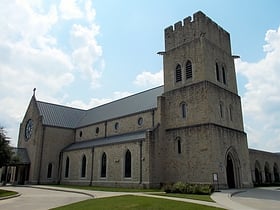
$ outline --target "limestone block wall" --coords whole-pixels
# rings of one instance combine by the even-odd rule
[[[42,152],[40,156],[38,156],[39,159],[41,155],[42,156],[40,176],[40,183],[57,183],[59,180],[60,167],[60,163],[61,159],[60,154],[63,148],[74,142],[74,130],[70,129],[61,128],[55,127],[50,127],[44,126],[43,145]],[[51,175],[52,176],[48,177],[48,169],[50,163],[52,165]]]
[[[111,119],[104,122],[102,122],[84,127],[76,129],[76,132],[75,137],[77,142],[80,141],[96,139],[116,135],[148,129],[153,127],[154,121],[154,110],[151,110],[143,112],[139,113],[136,113],[132,115],[122,117],[115,119]],[[142,119],[142,124],[139,124],[139,121],[141,117]]]
[[[43,132],[42,119],[37,108],[35,99],[34,96],[31,100],[19,129],[18,146],[20,148],[26,148],[30,159],[31,164],[30,165],[29,178],[28,182],[33,183],[37,183],[39,179],[39,170],[38,170],[40,162],[39,157],[41,153],[42,143]],[[25,137],[25,133],[26,125],[29,119],[31,119],[33,123],[32,133],[30,138],[28,139]]]
[[[113,144],[78,150],[68,151],[63,153],[63,157],[61,183],[68,184],[79,184],[99,186],[110,186],[133,187],[150,187],[150,165],[149,152],[148,139],[144,140],[137,140],[125,143]],[[129,150],[131,154],[131,177],[125,177],[125,153]],[[81,161],[84,154],[87,159],[86,177],[81,177]],[[106,176],[101,178],[101,166],[102,156],[105,152],[106,156]],[[65,178],[66,162],[67,156],[70,162],[69,169],[69,176]]]
[[[280,178],[280,154],[278,153],[274,153],[262,151],[251,149],[249,149],[250,163],[250,164],[252,179],[255,183],[258,182],[264,183],[267,182],[278,182],[280,181],[279,176]],[[259,179],[261,179],[262,180],[257,180],[256,173],[256,169],[258,170],[259,174]],[[266,174],[265,167],[267,167],[268,171],[270,177],[269,178]]]
[[[170,183],[180,181],[192,183],[213,183],[213,173],[217,173],[219,178],[219,183],[220,187],[227,188],[226,167],[226,158],[227,154],[230,150],[234,150],[236,153],[236,159],[239,170],[236,174],[237,187],[241,187],[250,186],[251,182],[251,178],[249,168],[248,154],[246,136],[244,133],[239,132],[214,125],[208,124],[209,125],[204,125],[189,127],[178,129],[170,129],[166,131],[166,138],[165,142],[166,146],[162,148],[162,153],[166,154],[165,163],[164,183]],[[178,141],[180,141],[180,150],[179,152]]]
[[[88,149],[75,150],[68,152],[64,152],[63,155],[62,162],[61,179],[61,183],[64,184],[73,184],[86,185],[90,185],[91,178],[92,174],[92,149],[90,148],[86,148]],[[85,155],[86,161],[86,170],[85,177],[81,177],[82,167],[82,160]],[[66,162],[67,156],[69,159],[69,172],[68,177],[65,176],[66,168]]]

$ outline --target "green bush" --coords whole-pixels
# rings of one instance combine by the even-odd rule
[[[214,191],[214,187],[210,184],[192,184],[180,182],[176,182],[178,183],[164,185],[163,190],[167,193],[173,193],[192,194],[209,195],[212,194]]]

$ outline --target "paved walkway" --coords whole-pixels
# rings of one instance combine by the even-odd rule
[[[0,188],[19,192],[21,196],[12,199],[0,200],[0,209],[11,210],[40,210],[52,208],[88,199],[93,198],[100,198],[124,195],[130,195],[145,196],[187,202],[211,206],[232,210],[280,210],[280,188],[260,188],[240,190],[226,190],[212,194],[211,198],[217,203],[180,198],[161,196],[142,193],[118,192],[93,191],[59,187],[39,185],[31,185],[33,186],[15,187],[2,187]]]

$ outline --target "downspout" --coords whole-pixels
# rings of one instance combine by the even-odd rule
[[[154,118],[155,114],[155,110],[153,108],[152,113],[152,126],[154,129],[155,119]]]
[[[142,184],[142,175],[143,177],[142,170],[142,163],[143,159],[142,148],[143,144],[142,146],[142,141],[141,139],[139,143],[140,147],[140,152],[139,150],[140,157],[140,161],[139,168],[140,166],[139,171],[140,171],[139,178],[139,184]]]
[[[41,184],[40,183],[41,177],[40,179],[41,175],[42,160],[43,152],[44,141],[45,133],[45,127],[43,127],[42,139],[40,151],[41,152],[39,162],[39,172],[38,177],[37,184]]]
[[[59,185],[61,181],[62,167],[63,152],[60,152],[59,157],[58,173],[58,183]]]
[[[105,121],[105,139],[107,136],[107,121]]]
[[[91,173],[90,186],[92,186],[93,178],[93,174],[94,160],[94,147],[92,147],[92,160]]]

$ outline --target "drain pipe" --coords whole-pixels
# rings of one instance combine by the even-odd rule
[[[143,143],[141,139],[139,143],[140,147],[140,152],[139,150],[140,156],[140,164],[139,165],[140,169],[139,167],[140,173],[139,180],[139,184],[142,184],[142,175],[143,177],[142,170],[143,165],[142,167],[143,156],[142,151]]]
[[[93,174],[94,160],[94,147],[92,147],[92,162],[91,169],[91,173],[90,186],[92,186],[93,178]]]

